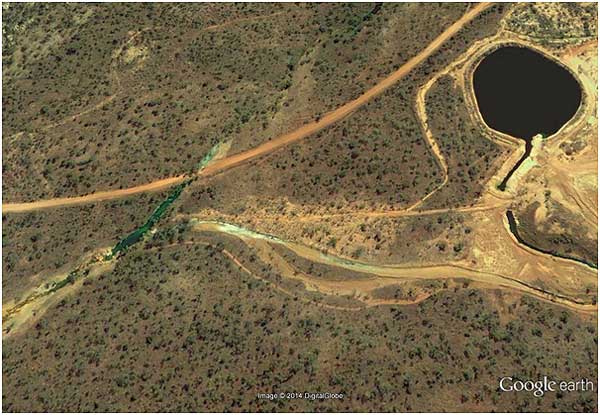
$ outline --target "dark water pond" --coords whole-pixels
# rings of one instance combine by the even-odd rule
[[[578,109],[581,101],[581,88],[570,72],[560,65],[540,54],[528,48],[509,46],[500,48],[483,58],[473,74],[473,86],[481,114],[487,125],[493,129],[522,139],[529,140],[538,133],[548,136],[553,134],[572,118]]]

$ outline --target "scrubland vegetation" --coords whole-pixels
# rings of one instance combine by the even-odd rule
[[[188,186],[160,223],[151,222],[139,242],[113,260],[114,269],[89,278],[41,316],[32,328],[3,339],[3,411],[597,411],[596,393],[550,393],[540,399],[519,393],[499,393],[498,382],[501,376],[597,379],[597,318],[501,290],[482,289],[464,281],[427,281],[389,286],[372,293],[377,300],[414,299],[416,291],[436,294],[416,305],[367,307],[355,297],[319,294],[284,276],[240,239],[190,230],[189,215],[208,208],[231,217],[267,207],[285,209],[288,201],[308,212],[330,213],[354,211],[405,209],[442,184],[443,174],[424,136],[414,106],[418,89],[476,42],[494,33],[509,5],[497,4],[484,11],[396,85],[340,122],[300,142],[209,180],[201,177]],[[224,4],[128,4],[12,4],[4,7],[3,47],[3,195],[5,203],[84,194],[110,188],[121,188],[191,171],[215,143],[231,141],[231,154],[246,150],[310,121],[356,97],[408,60],[465,12],[466,4]],[[15,299],[50,275],[100,247],[109,248],[143,224],[169,191],[87,205],[3,216],[3,301]],[[429,124],[449,167],[449,180],[421,208],[465,206],[476,203],[502,152],[473,126],[460,90],[447,75],[434,84],[425,100]],[[466,213],[438,213],[421,217],[377,218],[351,224],[357,228],[349,257],[388,263],[461,260],[470,247]],[[366,274],[310,262],[281,247],[272,248],[298,269],[317,279],[348,281],[368,278]],[[287,391],[344,392],[344,400],[261,401],[256,394]],[[526,229],[523,235],[587,258],[595,250],[589,241],[543,237]],[[318,231],[329,250],[337,250],[338,234]]]
[[[595,3],[530,3],[517,5],[507,21],[507,27],[514,32],[542,40],[575,40],[579,38],[592,38],[597,35],[597,23],[598,9]]]
[[[423,205],[430,207],[455,207],[473,203],[479,198],[484,187],[498,167],[496,161],[503,155],[507,155],[512,150],[503,148],[484,135],[468,112],[462,89],[457,86],[455,79],[447,74],[437,80],[429,90],[426,97],[426,108],[429,124],[433,137],[437,142],[448,166],[448,183]]]
[[[241,151],[289,131],[359,95],[410,58],[464,12],[463,4],[388,4],[381,6],[366,4],[281,5],[273,8],[251,4],[189,5],[151,4],[107,5],[68,5],[14,4],[5,10],[4,45],[3,156],[4,198],[13,201],[28,201],[44,198],[78,195],[111,188],[128,187],[189,171],[216,142],[233,140],[231,152]],[[422,78],[495,25],[503,6],[485,12],[444,46],[406,84],[409,88],[402,96],[407,108],[412,105],[412,92]]]
[[[569,379],[574,376],[570,368],[577,367],[577,377],[597,378],[596,322],[527,298],[513,299],[498,292],[463,288],[437,295],[416,306],[400,307],[384,306],[355,312],[327,309],[286,296],[238,269],[220,250],[230,249],[255,272],[269,267],[252,258],[252,252],[224,241],[215,245],[183,244],[151,250],[135,250],[120,259],[115,270],[87,283],[76,296],[68,297],[41,319],[26,337],[7,339],[3,351],[3,409],[7,411],[78,410],[112,411],[145,410],[169,411],[272,410],[391,410],[400,411],[449,410],[590,411],[596,408],[595,393],[548,394],[540,399],[498,391],[498,378],[504,374],[533,379],[542,373],[552,378]],[[344,391],[346,398],[340,401],[272,401],[256,399],[259,392],[272,392],[275,384],[282,390]],[[35,361],[39,369],[32,373],[25,362]],[[193,242],[177,231],[173,237]]]
[[[84,256],[101,248],[110,248],[120,239],[145,222],[147,218],[167,194],[159,192],[140,195],[119,200],[59,209],[2,215],[2,272],[3,302],[19,297],[23,292],[36,286],[47,276],[59,271],[66,265],[70,265]]]

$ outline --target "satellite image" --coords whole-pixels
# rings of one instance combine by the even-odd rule
[[[2,411],[11,412],[598,412],[598,3],[403,3],[2,3]]]

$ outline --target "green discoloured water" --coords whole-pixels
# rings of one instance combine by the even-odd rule
[[[374,265],[339,257],[325,253],[315,248],[294,242],[283,240],[275,236],[250,230],[237,225],[216,221],[205,221],[193,220],[192,223],[213,225],[217,231],[242,238],[260,239],[279,244],[285,246],[293,251],[297,253],[302,252],[301,256],[308,257],[314,260],[319,259],[321,263],[337,266],[354,271],[382,275],[386,275],[386,273],[395,268],[393,265],[388,266],[384,265]]]
[[[219,143],[214,146],[209,151],[200,162],[197,167],[197,170],[200,171],[207,166],[214,157],[215,157],[219,150],[221,143]]]
[[[125,250],[129,247],[140,241],[144,236],[161,218],[169,207],[181,194],[184,188],[191,183],[192,179],[188,178],[180,184],[174,187],[168,198],[161,203],[154,211],[147,221],[140,227],[119,242],[114,246],[109,254],[105,255],[104,259],[109,260],[119,253]],[[198,170],[201,170],[209,164],[212,159],[216,156],[221,145],[221,143],[219,143],[212,147],[210,151],[206,154],[198,165]]]
[[[44,295],[47,295],[53,293],[66,286],[70,284],[74,284],[76,280],[77,280],[81,277],[85,277],[90,273],[89,267],[81,270],[74,270],[69,273],[67,277],[59,281],[52,284]],[[97,261],[92,261],[93,264]]]
[[[283,244],[286,242],[278,238],[268,234],[261,233],[244,228],[233,224],[216,221],[200,221],[196,219],[192,219],[191,223],[202,224],[209,224],[214,225],[221,232],[240,237],[248,237],[254,239],[261,239]]]
[[[116,244],[111,251],[111,253],[106,255],[104,259],[108,260],[112,259],[115,255],[141,240],[146,233],[157,223],[164,214],[168,208],[181,194],[183,190],[192,180],[188,179],[175,187],[166,200],[163,201],[154,211],[144,225],[134,231]]]

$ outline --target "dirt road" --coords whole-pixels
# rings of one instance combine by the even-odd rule
[[[298,243],[270,238],[255,232],[229,224],[205,221],[196,223],[195,230],[205,232],[227,233],[240,239],[255,249],[259,257],[263,256],[268,263],[282,267],[282,260],[275,261],[271,253],[271,257],[264,256],[270,244],[278,244],[284,246],[297,255],[312,262],[338,267],[358,272],[377,276],[380,281],[349,281],[343,282],[320,281],[310,278],[303,278],[300,274],[280,269],[283,275],[291,276],[295,279],[299,279],[310,287],[327,294],[337,293],[343,295],[347,295],[352,292],[368,291],[374,288],[392,284],[400,280],[437,280],[462,278],[493,287],[503,288],[530,295],[542,300],[551,302],[578,312],[591,313],[597,313],[597,305],[584,303],[577,299],[555,292],[548,291],[539,287],[520,276],[515,278],[500,271],[492,272],[474,268],[468,264],[459,261],[442,264],[406,265],[383,265],[361,262],[324,253],[316,248]],[[551,265],[551,268],[572,267],[570,261],[557,260],[556,258],[548,258],[544,265]]]
[[[207,176],[226,169],[233,167],[251,159],[270,153],[288,144],[298,141],[319,131],[335,123],[361,107],[393,85],[402,78],[439,48],[442,44],[456,33],[467,23],[475,17],[482,11],[491,5],[491,3],[479,3],[448,28],[422,51],[404,64],[400,68],[356,99],[347,103],[333,111],[328,113],[318,120],[304,125],[298,129],[247,151],[223,159],[207,167],[202,173]]]
[[[446,208],[423,210],[419,210],[415,211],[410,208],[403,210],[377,211],[359,211],[317,215],[311,215],[297,216],[294,220],[302,222],[310,222],[330,218],[353,217],[378,218],[383,217],[393,218],[398,217],[435,215],[445,213],[472,212],[477,212],[496,209],[505,209],[509,204],[508,200],[506,202],[493,204],[488,202],[484,204],[454,208]]]
[[[409,60],[398,69],[362,95],[331,112],[328,113],[318,120],[304,125],[298,129],[247,151],[221,159],[206,167],[199,175],[203,176],[210,176],[264,155],[271,153],[286,145],[298,141],[323,129],[344,118],[383,92],[405,76],[434,52],[446,41],[480,13],[492,4],[487,2],[477,4],[454,23],[418,54]],[[54,199],[25,203],[8,203],[2,205],[3,212],[22,212],[47,208],[80,204],[113,199],[146,191],[159,190],[182,181],[184,176],[180,176],[161,180],[141,186],[125,189],[101,192],[85,196]]]
[[[186,177],[181,175],[174,177],[168,178],[138,186],[129,188],[93,193],[88,195],[70,198],[62,198],[43,200],[35,202],[25,203],[11,203],[2,205],[2,209],[3,213],[14,212],[23,212],[55,207],[61,207],[102,201],[120,198],[144,192],[161,190],[182,182]]]

